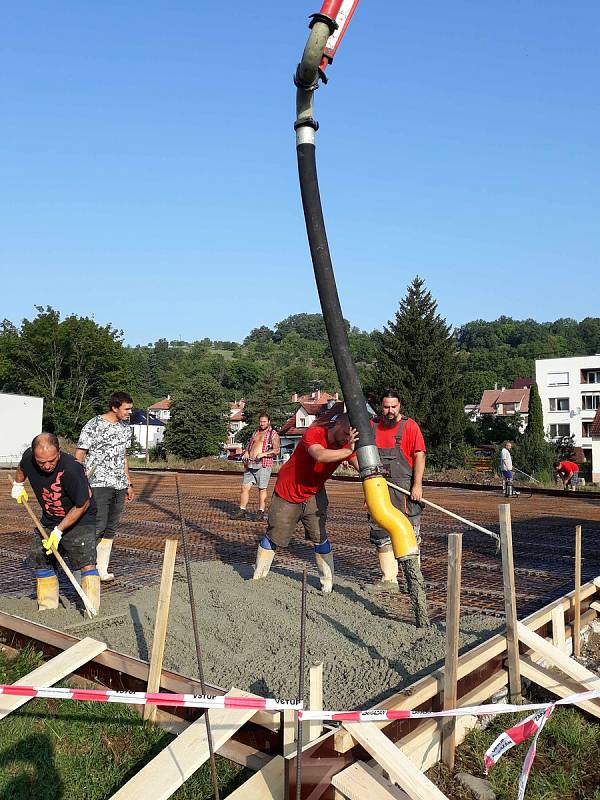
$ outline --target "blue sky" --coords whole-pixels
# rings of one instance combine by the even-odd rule
[[[254,326],[271,325],[292,313],[319,311],[299,197],[293,128],[295,92],[291,79],[308,35],[307,16],[320,8],[319,0],[273,3],[119,2],[88,3],[39,0],[5,7],[0,62],[3,145],[0,151],[0,226],[1,316],[16,322],[35,315],[34,304],[46,304],[122,328],[129,344],[167,339],[242,339]],[[419,273],[438,301],[441,314],[452,324],[507,315],[539,319],[597,316],[600,275],[599,57],[600,7],[597,0],[483,3],[472,0],[405,2],[362,0],[329,72],[330,83],[316,94],[319,178],[329,237],[344,315],[363,330],[381,327],[393,315],[408,283]]]

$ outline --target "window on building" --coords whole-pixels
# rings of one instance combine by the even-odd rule
[[[587,438],[591,437],[592,433],[592,429],[593,423],[592,421],[583,421],[582,424],[582,437]]]
[[[306,425],[306,418],[302,417],[298,419],[299,425],[299,427],[305,427]]]
[[[570,407],[569,402],[569,398],[549,398],[549,409],[551,412],[562,411],[569,411]]]
[[[551,424],[549,427],[549,434],[551,438],[555,438],[570,437],[570,424]]]
[[[600,370],[582,370],[582,383],[595,384],[600,384]]]
[[[582,408],[585,410],[595,410],[600,408],[600,393],[590,393],[588,394],[582,394]]]
[[[555,373],[549,373],[547,379],[547,386],[556,386],[569,385],[569,372],[557,372]]]

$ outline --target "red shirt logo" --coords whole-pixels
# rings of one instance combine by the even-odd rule
[[[64,473],[64,470],[57,474],[55,482],[51,485],[50,489],[44,488],[42,491],[42,497],[45,513],[50,517],[64,517],[66,513],[61,503],[63,493],[61,483],[61,479]]]

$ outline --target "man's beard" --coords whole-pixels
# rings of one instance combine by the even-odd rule
[[[398,420],[395,415],[382,415],[381,420],[385,428],[386,427],[392,427],[397,424]]]

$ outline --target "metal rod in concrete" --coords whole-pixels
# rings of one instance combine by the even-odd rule
[[[299,692],[298,696],[300,701],[304,701],[305,681],[305,639],[306,617],[307,572],[306,567],[303,571],[301,605],[300,638],[299,669]],[[303,730],[301,721],[298,713],[296,712],[297,751],[296,758],[296,800],[301,800],[302,768],[302,758]]]
[[[183,551],[189,595],[193,630],[197,657],[199,678],[201,686],[202,694],[207,694],[204,677],[202,654],[193,591],[193,585],[187,540],[186,527],[182,507],[178,476],[176,475],[175,480],[176,492],[180,522]],[[204,715],[210,760],[214,799],[219,800],[219,790],[212,734],[209,717],[209,709],[204,709]]]

